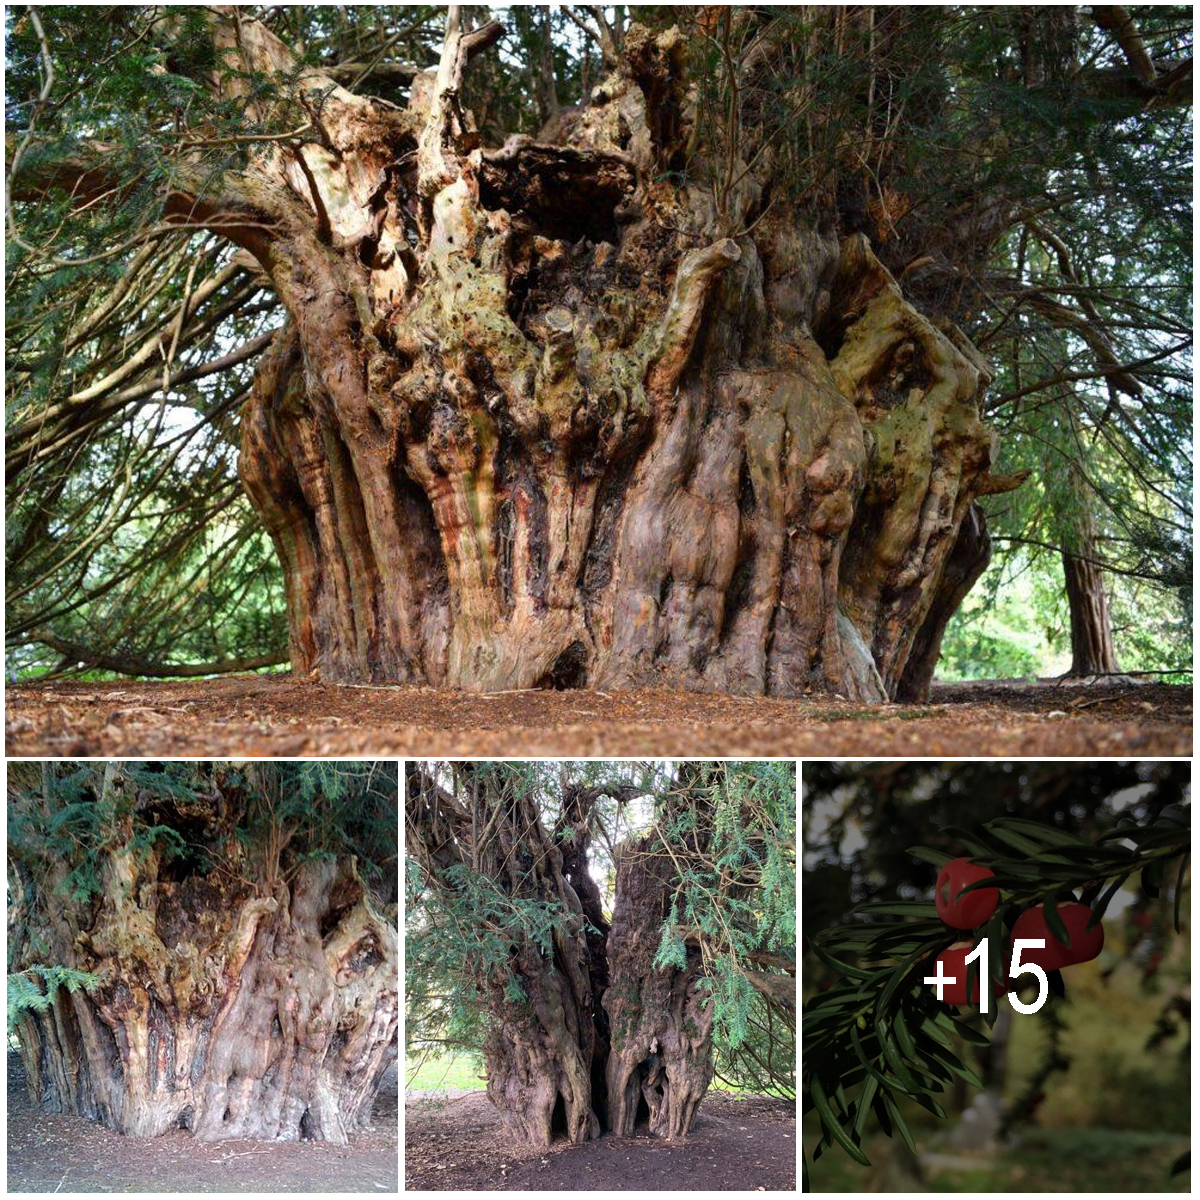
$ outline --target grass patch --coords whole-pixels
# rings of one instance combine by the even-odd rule
[[[481,1076],[485,1073],[482,1060],[468,1054],[447,1055],[438,1057],[418,1055],[406,1055],[404,1086],[406,1091],[439,1091],[484,1090],[485,1083]]]
[[[406,1056],[404,1087],[406,1091],[440,1091],[485,1090],[485,1080],[481,1078],[485,1073],[483,1060],[469,1054],[449,1054],[437,1058],[416,1054]],[[710,1088],[733,1094],[755,1094],[732,1086],[715,1077]]]

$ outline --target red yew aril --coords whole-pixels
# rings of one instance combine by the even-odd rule
[[[995,876],[989,868],[972,863],[968,858],[962,857],[946,863],[939,872],[935,896],[935,904],[940,919],[951,927],[961,929],[975,929],[990,919],[998,904],[999,890],[994,888],[983,888],[958,896],[963,888],[977,881]]]
[[[944,964],[940,970],[935,963],[929,974],[954,977],[955,983],[944,986],[941,994],[944,1001],[953,1005],[962,1005],[968,1003],[966,989],[968,968],[976,972],[969,1004],[979,1004],[979,974],[982,968],[986,969],[986,964],[982,964],[977,960],[968,967],[964,959],[973,951],[970,945],[956,945],[945,950],[938,956],[936,963]],[[998,998],[1009,989],[1005,983],[993,980],[993,992]]]
[[[1090,933],[1083,932],[1092,912],[1086,904],[1068,902],[1057,906],[1057,911],[1070,936],[1071,944],[1068,948],[1050,933],[1043,910],[1040,906],[1028,910],[1019,916],[1011,933],[1014,940],[1023,938],[1044,939],[1046,944],[1044,949],[1026,948],[1022,950],[1022,962],[1036,964],[1049,971],[1091,960],[1099,955],[1104,943],[1103,923],[1099,921]]]

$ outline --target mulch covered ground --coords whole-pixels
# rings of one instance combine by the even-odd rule
[[[8,756],[246,757],[285,756],[646,756],[851,757],[1188,756],[1192,748],[1192,688],[1116,681],[1101,684],[991,683],[940,685],[929,704],[870,707],[827,697],[791,700],[650,690],[621,692],[539,690],[483,695],[429,688],[337,686],[273,675],[173,682],[55,683],[7,687],[6,741]]]
[[[795,1191],[797,1153],[795,1104],[769,1097],[737,1097],[714,1091],[705,1096],[691,1135],[684,1142],[667,1142],[641,1130],[629,1139],[610,1135],[574,1147],[560,1141],[544,1152],[516,1146],[506,1139],[498,1115],[481,1091],[405,1097],[405,1190],[535,1190],[539,1191],[648,1190],[696,1190]]]
[[[65,1115],[40,1113],[31,1106],[19,1053],[10,1050],[8,1060],[7,1192],[295,1192],[322,1193],[361,1192],[391,1194],[398,1192],[398,1069],[390,1068],[375,1107],[371,1130],[353,1137],[347,1147],[315,1142],[285,1143],[244,1140],[201,1143],[184,1130],[149,1139],[126,1138],[90,1121]]]

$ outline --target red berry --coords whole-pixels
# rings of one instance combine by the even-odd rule
[[[955,978],[955,983],[944,986],[941,994],[943,1001],[953,1005],[962,1005],[968,1003],[966,990],[968,966],[965,961],[968,954],[972,952],[972,947],[968,945],[952,947],[944,951],[938,956],[936,963],[944,964],[941,969],[934,965],[930,974]],[[979,1004],[979,983],[978,974],[984,965],[977,961],[971,964],[971,968],[977,973],[973,983],[970,1004]],[[999,981],[993,981],[994,994],[999,997],[1008,990],[1007,985]]]
[[[1015,923],[1012,934],[1014,940],[1022,938],[1045,939],[1044,949],[1026,948],[1022,950],[1022,962],[1038,964],[1047,972],[1090,960],[1098,956],[1104,944],[1104,935],[1102,921],[1089,933],[1083,932],[1093,910],[1081,903],[1065,903],[1057,906],[1058,913],[1070,936],[1071,944],[1069,948],[1055,938],[1049,929],[1041,906],[1023,912]]]
[[[960,929],[973,929],[985,923],[995,911],[1000,896],[997,888],[982,888],[959,896],[962,889],[972,883],[994,876],[994,872],[963,857],[947,862],[939,872],[935,896],[936,909],[941,920],[952,927]]]

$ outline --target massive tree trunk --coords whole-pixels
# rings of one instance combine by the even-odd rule
[[[698,115],[683,82],[685,44],[681,33],[628,29],[621,65],[581,109],[561,113],[543,140],[514,136],[498,149],[483,148],[460,99],[466,63],[498,37],[498,25],[468,32],[452,8],[440,66],[415,77],[407,111],[353,95],[315,74],[300,74],[298,92],[319,95],[324,144],[270,145],[220,219],[256,258],[288,312],[243,413],[242,480],[272,534],[284,570],[293,668],[332,680],[412,681],[472,689],[648,685],[786,695],[827,691],[874,702],[901,690],[918,631],[943,622],[963,589],[942,579],[973,498],[987,488],[994,441],[978,415],[990,371],[958,329],[918,312],[860,232],[839,236],[836,214],[774,200],[769,154],[746,165],[733,148],[723,191],[681,174]],[[256,21],[240,21],[236,40],[218,19],[217,43],[257,68],[291,61],[286,49]],[[935,653],[940,634],[923,641],[919,658]]]
[[[625,785],[564,788],[561,814],[552,829],[545,828],[531,792],[512,786],[501,769],[473,765],[460,768],[458,795],[441,786],[423,767],[412,764],[406,779],[406,843],[413,858],[453,890],[464,887],[462,868],[486,880],[514,904],[559,905],[561,913],[544,944],[525,937],[513,943],[502,970],[486,968],[482,951],[472,957],[476,986],[489,1015],[486,1049],[487,1093],[511,1137],[543,1148],[560,1136],[575,1144],[598,1136],[603,1128],[628,1135],[640,1118],[660,1137],[685,1138],[712,1076],[712,1010],[700,1008],[700,952],[689,950],[687,968],[653,966],[660,928],[674,892],[663,860],[630,843],[618,851],[614,920],[610,930],[588,862],[592,808],[602,795],[626,802],[640,791]]]
[[[32,848],[10,857],[10,971],[31,973],[46,962],[97,976],[98,983],[88,990],[57,987],[47,1008],[24,1011],[17,1028],[31,1098],[44,1111],[83,1115],[129,1136],[150,1137],[174,1128],[189,1128],[201,1141],[231,1138],[312,1139],[341,1143],[367,1124],[383,1072],[395,1060],[398,1002],[395,915],[370,895],[353,858],[315,857],[265,875],[251,868],[254,857],[233,821],[233,795],[132,795],[120,764],[108,764],[95,803],[118,816],[87,871],[97,872],[93,890],[74,877],[61,857]],[[151,834],[168,826],[199,852],[208,869],[182,866],[162,850],[169,843]],[[64,827],[63,808],[50,805],[48,788],[37,803],[44,830]]]
[[[894,698],[903,701],[922,701],[928,698],[940,654],[942,641],[950,620],[990,561],[991,543],[984,511],[978,504],[972,504],[959,528],[956,540],[944,566],[942,576],[929,608],[914,640]]]
[[[676,889],[670,878],[670,858],[633,842],[620,846],[616,863],[616,897],[609,960],[612,982],[603,999],[611,1026],[611,1050],[607,1066],[607,1091],[612,1131],[625,1135],[632,1134],[643,1112],[650,1131],[668,1138],[686,1137],[713,1076],[712,1030],[715,1005],[702,984],[701,954],[697,946],[688,949],[685,969],[658,970],[653,963],[664,918],[680,919],[675,910]]]

